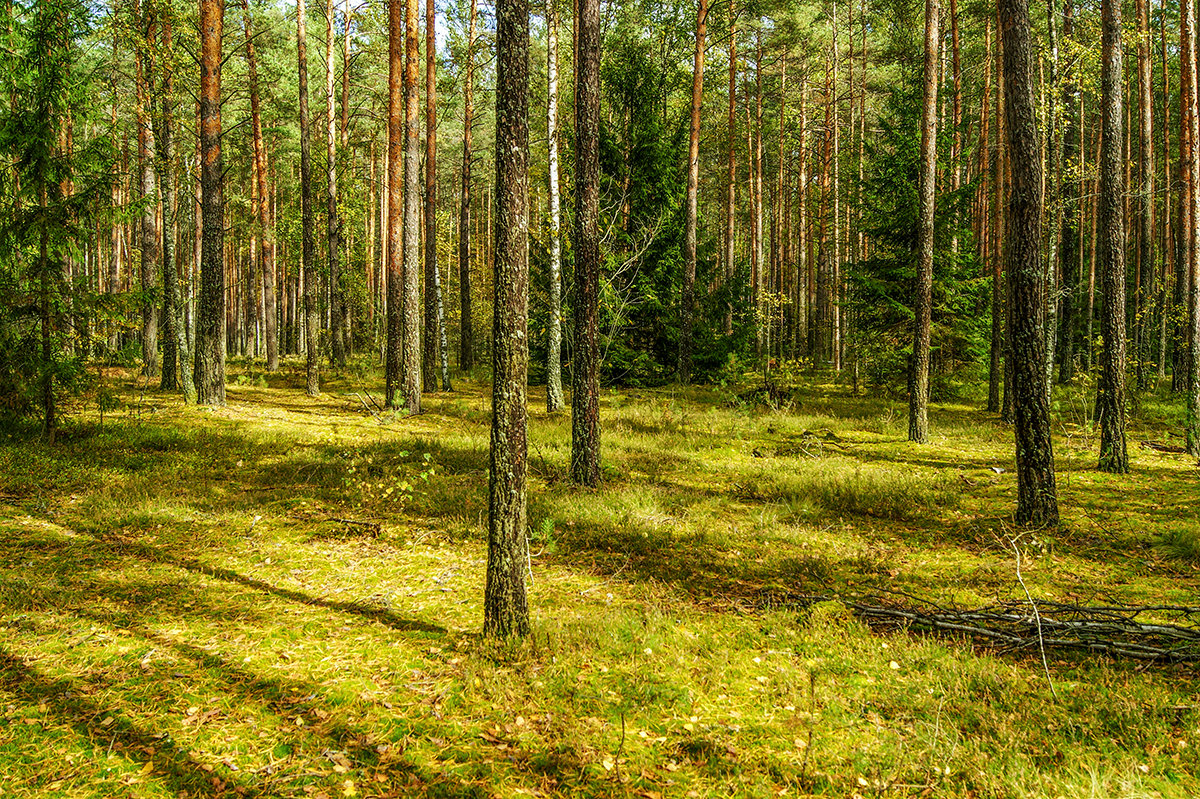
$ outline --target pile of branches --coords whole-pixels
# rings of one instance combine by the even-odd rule
[[[968,609],[951,608],[921,597],[899,592],[900,601],[861,600],[830,596],[801,595],[793,598],[802,608],[824,601],[838,601],[871,626],[893,626],[951,636],[962,636],[1009,651],[1050,649],[1083,651],[1123,658],[1174,663],[1200,662],[1200,607],[1165,605],[1122,606],[1108,605],[1078,605],[1044,600],[1003,602],[991,606]]]

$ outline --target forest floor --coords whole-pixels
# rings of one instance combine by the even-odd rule
[[[807,381],[781,410],[762,407],[715,388],[605,391],[602,404],[604,485],[581,491],[567,482],[571,421],[546,415],[541,392],[531,394],[529,511],[534,635],[519,645],[481,639],[489,422],[485,384],[460,380],[453,393],[427,395],[417,418],[380,414],[381,380],[367,370],[330,377],[319,400],[306,399],[298,363],[273,376],[234,369],[226,409],[194,409],[117,369],[106,374],[121,404],[101,421],[93,401],[81,402],[58,445],[41,446],[30,428],[0,435],[0,797],[746,796],[1183,797],[1200,795],[1200,687],[1195,669],[1051,651],[1048,680],[1037,652],[1002,653],[965,640],[865,627],[836,602],[799,608],[798,594],[866,595],[899,590],[964,607],[1025,598],[1015,565],[1033,597],[1071,602],[1199,604],[1200,522],[1195,459],[1139,446],[1140,441],[1177,443],[1181,409],[1165,392],[1142,400],[1130,432],[1132,475],[1100,474],[1084,393],[1072,389],[1055,398],[1056,456],[1064,525],[1055,531],[1018,532],[1008,522],[1015,503],[1012,432],[973,403],[940,403],[932,411],[933,444],[906,443],[906,405],[893,399],[853,397],[845,386]]]

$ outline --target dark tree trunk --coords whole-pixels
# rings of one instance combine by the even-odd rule
[[[222,57],[221,47],[224,7],[224,0],[200,0],[200,128],[201,160],[200,171],[203,236],[201,255],[201,291],[197,317],[196,350],[194,370],[198,402],[205,405],[225,405],[225,294],[223,188],[223,165],[221,153],[221,107],[220,102]]]
[[[1042,203],[1041,168],[1031,69],[1030,19],[1027,0],[999,0],[999,16],[1004,58],[1003,81],[1005,88],[1006,143],[1012,165],[1008,209],[1008,270],[1012,295],[1013,389],[1018,485],[1017,523],[1024,525],[1057,525],[1058,516],[1049,408],[1046,389],[1044,317],[1041,289],[1043,273],[1039,252]]]
[[[599,256],[598,214],[599,208],[599,150],[600,68],[599,0],[579,0],[576,22],[577,44],[575,86],[575,197],[576,209],[574,225],[575,277],[574,339],[575,351],[572,378],[572,436],[571,479],[577,484],[593,486],[599,483],[600,436],[598,394],[599,349],[598,344]]]
[[[464,372],[474,368],[474,349],[471,302],[471,246],[472,234],[471,219],[472,148],[474,62],[477,0],[470,0],[468,26],[468,44],[463,91],[464,95],[463,156],[461,174],[459,219],[458,262],[460,297],[460,332],[459,365]]]
[[[922,444],[929,443],[928,401],[929,395],[932,297],[937,170],[937,122],[940,0],[925,0],[924,89],[921,132],[921,159],[918,192],[919,211],[918,260],[914,297],[913,345],[909,386],[909,440]]]
[[[496,159],[497,215],[494,258],[493,399],[489,492],[489,551],[485,597],[484,633],[495,637],[526,636],[530,630],[525,578],[528,561],[526,518],[527,447],[526,387],[528,363],[527,317],[528,313],[528,98],[529,13],[527,0],[498,0],[496,7],[497,27]]]
[[[422,374],[424,391],[438,391],[438,358],[441,335],[439,316],[436,200],[436,44],[435,33],[436,13],[434,0],[426,0],[426,74],[425,78],[426,102],[425,180],[424,193],[424,322]]]
[[[1099,195],[1100,235],[1098,243],[1103,295],[1102,324],[1103,352],[1100,380],[1098,385],[1101,432],[1099,469],[1115,473],[1127,473],[1129,469],[1125,435],[1126,420],[1125,397],[1126,346],[1125,337],[1125,244],[1123,148],[1124,144],[1123,79],[1120,0],[1102,0],[1102,74],[1101,78],[1102,142]]]
[[[694,318],[694,288],[696,275],[700,121],[703,87],[704,52],[708,6],[707,0],[699,0],[697,15],[691,104],[684,246],[684,258],[681,305],[681,333],[678,372],[680,382],[687,384],[691,380]]]
[[[405,392],[402,349],[403,327],[403,234],[402,223],[404,203],[403,186],[404,129],[402,84],[404,69],[404,8],[399,1],[389,3],[389,81],[387,199],[386,245],[385,249],[387,322],[385,380],[386,384],[385,402],[392,409],[401,408],[401,398]]]
[[[319,280],[315,262],[314,213],[312,200],[311,157],[311,140],[307,69],[306,22],[306,0],[297,0],[298,68],[301,158],[300,166],[302,207],[302,261],[306,348],[306,392],[308,396],[316,396],[320,393],[319,370],[319,336],[320,322],[316,292]]]

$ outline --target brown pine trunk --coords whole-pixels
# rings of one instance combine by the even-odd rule
[[[493,383],[489,494],[489,551],[485,595],[484,633],[496,637],[526,636],[529,631],[529,613],[525,577],[528,560],[526,517],[527,445],[526,387],[528,363],[527,317],[528,313],[528,73],[529,17],[527,0],[499,0],[496,5],[497,32],[496,153],[497,207],[494,260]]]
[[[729,38],[727,145],[727,169],[725,233],[724,283],[726,296],[724,315],[724,329],[726,336],[733,334],[733,305],[735,269],[736,211],[736,85],[737,63],[737,32],[733,0],[731,0],[729,11],[731,26]]]
[[[707,0],[699,0],[697,14],[690,121],[688,172],[686,194],[684,253],[684,265],[681,304],[681,332],[678,374],[680,382],[687,384],[691,380],[694,327],[694,287],[696,275],[700,122],[703,86],[704,52],[708,6]]]
[[[158,227],[158,197],[155,184],[155,137],[153,128],[151,107],[152,103],[153,58],[155,26],[152,9],[135,3],[133,12],[139,29],[139,36],[134,48],[135,60],[135,82],[139,185],[143,207],[140,218],[141,335],[142,355],[145,374],[149,377],[158,377],[160,373],[160,358],[158,350],[158,288],[157,274],[161,264],[161,254],[159,249],[160,231]]]
[[[1008,199],[1008,271],[1012,296],[1012,322],[1013,397],[1018,485],[1017,523],[1022,525],[1057,526],[1058,516],[1049,408],[1046,389],[1044,315],[1041,293],[1043,271],[1039,251],[1041,236],[1041,168],[1031,71],[1032,50],[1027,0],[999,0],[999,23],[1003,51],[1007,145],[1011,163],[1011,183]]]
[[[998,413],[1002,411],[1001,394],[1004,366],[1003,328],[1005,295],[1003,266],[1004,260],[1003,238],[1004,234],[1003,190],[1005,154],[1007,150],[1003,120],[1004,110],[1004,90],[1005,78],[1002,65],[1002,32],[997,31],[997,88],[995,105],[996,135],[995,157],[991,158],[992,213],[990,262],[992,275],[991,292],[991,318],[989,358],[989,385],[987,411]]]
[[[440,305],[440,282],[438,273],[436,199],[436,41],[435,37],[436,11],[434,0],[426,0],[426,119],[424,237],[425,302],[423,367],[422,372],[425,391],[436,391],[438,387],[439,346],[442,338],[441,320],[438,313]]]
[[[921,444],[929,443],[928,399],[929,395],[932,298],[937,169],[937,124],[940,0],[925,0],[924,90],[921,131],[921,158],[918,191],[919,213],[918,242],[918,266],[914,295],[913,347],[909,385],[909,440]]]
[[[301,159],[300,163],[302,218],[302,262],[306,363],[306,395],[317,396],[320,391],[319,360],[319,335],[320,323],[316,291],[319,280],[317,276],[315,260],[314,213],[312,198],[311,138],[307,71],[306,0],[297,0],[297,42]]]
[[[1138,345],[1135,352],[1137,385],[1141,391],[1148,387],[1148,364],[1152,357],[1151,337],[1156,271],[1154,265],[1154,201],[1153,108],[1149,13],[1147,0],[1137,0],[1138,38],[1139,146],[1139,168],[1140,184],[1137,198],[1140,220],[1139,259],[1140,264],[1136,303],[1136,337]]]
[[[276,312],[275,248],[270,221],[270,193],[268,189],[268,161],[263,134],[257,65],[249,6],[247,2],[244,18],[244,32],[250,91],[255,183],[258,199],[257,210],[258,233],[260,240],[258,275],[262,278],[263,314],[263,327],[266,349],[267,371],[275,371],[279,366],[278,336]]]
[[[472,161],[474,156],[472,150],[474,58],[477,0],[469,0],[467,60],[463,85],[464,98],[463,153],[460,187],[458,262],[460,302],[460,333],[459,366],[462,371],[468,371],[474,367],[474,345],[471,303],[471,239]]]
[[[1125,339],[1125,203],[1123,83],[1120,0],[1102,0],[1102,74],[1101,78],[1102,144],[1100,162],[1100,190],[1098,196],[1100,220],[1099,256],[1104,304],[1102,322],[1103,349],[1100,380],[1098,385],[1101,432],[1099,469],[1115,473],[1127,473],[1129,469],[1125,435],[1126,418],[1125,393],[1126,344]]]
[[[326,194],[326,252],[329,286],[331,346],[332,362],[338,366],[344,366],[346,362],[343,315],[344,311],[344,297],[341,274],[341,219],[338,204],[337,152],[337,122],[335,100],[335,86],[334,55],[336,48],[334,33],[335,6],[333,0],[326,0],[326,48],[325,71],[327,183]]]
[[[598,342],[598,315],[600,263],[598,226],[599,204],[600,19],[599,0],[579,0],[576,21],[577,46],[575,84],[575,196],[576,208],[574,224],[575,272],[575,297],[574,320],[575,355],[572,378],[572,435],[571,478],[576,484],[593,486],[599,483],[600,434],[598,396],[599,347]]]
[[[1200,142],[1200,111],[1197,107],[1197,45],[1195,37],[1195,0],[1184,0],[1181,4],[1181,102],[1186,111],[1184,116],[1188,134],[1183,166],[1185,183],[1188,189],[1185,195],[1187,224],[1181,228],[1181,235],[1185,236],[1187,261],[1184,271],[1187,275],[1186,308],[1182,315],[1187,321],[1186,442],[1188,453],[1200,457],[1200,242],[1197,238],[1197,227],[1200,223],[1200,157],[1197,152]]]
[[[201,290],[197,319],[195,381],[199,404],[224,406],[225,402],[225,344],[223,332],[225,306],[224,225],[222,188],[223,168],[220,145],[221,132],[220,87],[222,58],[221,51],[224,5],[223,0],[200,0],[200,131],[201,153],[200,176],[202,201],[203,233],[201,265]]]

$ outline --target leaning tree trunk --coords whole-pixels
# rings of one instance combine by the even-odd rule
[[[928,402],[929,390],[934,239],[934,220],[936,204],[937,162],[937,111],[940,0],[926,0],[925,14],[924,90],[921,138],[921,159],[918,192],[919,207],[918,250],[918,269],[915,283],[912,362],[909,386],[909,440],[922,444],[929,443]]]
[[[315,263],[314,214],[312,199],[311,158],[311,141],[307,71],[306,24],[306,0],[297,0],[298,68],[301,158],[300,165],[302,206],[302,266],[304,285],[303,294],[304,302],[306,349],[306,392],[308,396],[317,396],[320,390],[319,375],[319,313],[316,293],[319,280]]]
[[[1004,57],[1003,82],[1005,89],[1006,142],[1011,164],[1006,251],[1013,312],[1011,317],[1014,415],[1018,485],[1017,523],[1025,525],[1056,525],[1058,517],[1049,407],[1045,385],[1048,378],[1044,365],[1046,339],[1043,333],[1044,309],[1040,300],[1043,274],[1040,255],[1042,199],[1041,168],[1031,69],[1031,44],[1028,0],[999,0],[999,15]]]
[[[1100,162],[1100,233],[1098,245],[1103,290],[1102,329],[1103,348],[1100,380],[1098,385],[1101,432],[1099,469],[1115,473],[1127,473],[1129,469],[1125,435],[1126,420],[1125,399],[1126,344],[1125,339],[1125,246],[1123,144],[1123,78],[1120,0],[1102,0],[1102,73],[1101,77],[1102,147]]]
[[[529,633],[529,613],[525,580],[528,557],[526,518],[527,448],[526,386],[528,366],[527,318],[528,314],[528,70],[529,24],[528,0],[498,0],[497,5],[496,179],[497,223],[495,229],[493,355],[493,405],[490,459],[489,502],[489,550],[485,595],[484,633],[499,637],[524,636]]]
[[[599,208],[599,127],[600,79],[599,0],[578,0],[575,90],[575,200],[576,210],[574,223],[575,283],[574,332],[575,355],[573,368],[571,480],[577,484],[595,486],[600,480],[599,460],[600,440],[598,389],[599,348],[598,343],[599,253],[598,214]]]
[[[686,195],[684,250],[684,263],[681,304],[681,332],[678,374],[680,382],[685,384],[690,382],[692,370],[692,355],[694,331],[694,291],[697,257],[697,233],[700,123],[703,87],[704,52],[708,6],[707,0],[699,0],[697,15],[690,122],[688,171]]]
[[[198,312],[194,371],[198,402],[205,405],[225,405],[225,340],[223,327],[225,312],[224,227],[222,188],[223,166],[220,147],[221,131],[220,90],[222,61],[221,48],[224,7],[224,0],[200,0],[200,130],[201,158],[200,171],[203,236],[201,255],[201,291]]]

